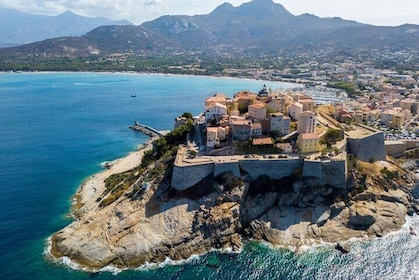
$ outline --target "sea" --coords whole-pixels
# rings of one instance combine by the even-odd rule
[[[148,264],[138,268],[121,271],[111,267],[93,273],[81,270],[67,260],[55,260],[48,256],[48,238],[55,232],[72,222],[70,215],[72,196],[85,179],[102,170],[101,163],[123,157],[146,141],[148,137],[127,128],[136,121],[161,130],[173,129],[174,118],[186,111],[196,115],[203,111],[205,98],[220,92],[230,96],[241,90],[259,91],[265,84],[269,89],[290,88],[295,85],[268,81],[206,77],[159,75],[127,73],[0,73],[0,279],[214,279],[419,279],[419,220],[418,216],[406,217],[406,223],[401,230],[381,238],[350,240],[350,253],[344,254],[334,249],[333,244],[325,244],[314,247],[302,247],[298,249],[273,247],[265,243],[247,241],[239,253],[214,251],[179,262],[168,260],[160,264]],[[337,96],[330,92],[317,92],[315,99],[331,102]],[[418,236],[410,234],[410,226]]]

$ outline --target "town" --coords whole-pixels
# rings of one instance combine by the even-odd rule
[[[240,170],[247,170],[255,178],[263,174],[279,179],[292,174],[298,169],[302,169],[304,175],[317,177],[324,183],[330,180],[328,172],[320,171],[316,173],[307,162],[315,162],[324,169],[327,161],[329,170],[333,164],[346,163],[346,151],[361,160],[372,162],[386,159],[386,154],[395,157],[403,155],[407,151],[419,147],[419,134],[418,119],[419,93],[416,80],[408,75],[400,75],[391,71],[382,71],[378,73],[381,79],[372,74],[358,75],[357,84],[364,84],[367,89],[361,96],[332,104],[316,104],[313,98],[301,92],[285,92],[269,89],[265,86],[257,93],[246,91],[237,92],[232,99],[221,93],[208,97],[205,101],[205,111],[194,119],[195,127],[193,140],[178,149],[172,181],[172,187],[185,190],[212,173],[216,176],[227,170],[240,177]],[[341,171],[341,178],[333,177],[334,183],[341,187],[345,186],[346,168],[334,166]],[[189,119],[183,116],[175,119],[175,128],[186,123]],[[250,162],[258,164],[249,166]],[[260,166],[264,161],[264,167]]]

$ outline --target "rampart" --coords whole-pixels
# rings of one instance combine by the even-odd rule
[[[366,161],[385,160],[386,156],[384,142],[384,132],[376,132],[366,136],[354,138],[350,137],[347,138],[347,148],[349,153],[354,155],[357,158],[362,161]]]
[[[340,159],[330,159],[308,160],[304,160],[303,173],[303,177],[309,177],[313,183],[317,185],[330,185],[342,189],[346,188],[346,178],[347,170],[346,157],[346,153],[343,153]]]
[[[180,166],[174,165],[171,183],[172,187],[178,190],[184,190],[189,188],[193,186],[198,183],[206,177],[214,173],[214,165],[214,162],[205,163],[190,165],[184,165]]]
[[[245,158],[213,157],[211,161],[207,160],[200,163],[181,163],[177,161],[174,166],[171,185],[174,189],[183,190],[190,188],[211,174],[215,177],[225,172],[232,172],[235,176],[239,177],[247,174],[252,180],[256,180],[260,175],[266,175],[273,179],[279,179],[293,175],[293,174],[302,172],[303,177],[309,177],[314,184],[327,184],[339,188],[345,188],[347,171],[346,168],[346,153],[337,159],[323,160],[312,160],[300,158]]]
[[[240,168],[250,176],[252,180],[256,180],[260,175],[266,175],[273,179],[280,179],[289,176],[293,175],[296,170],[299,169],[302,171],[303,165],[303,159],[298,158],[294,159],[244,159],[239,161]]]

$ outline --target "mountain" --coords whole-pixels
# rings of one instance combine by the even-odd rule
[[[44,40],[48,38],[51,38],[67,36],[79,36],[99,26],[106,25],[129,25],[133,24],[125,20],[121,21],[115,21],[102,17],[86,17],[78,15],[68,11],[56,16],[36,15],[26,13],[12,9],[6,8],[0,8],[0,26],[2,26],[0,36],[0,46],[8,46],[21,45],[27,43]]]
[[[236,7],[226,3],[222,4],[209,14],[192,16],[164,16],[137,26],[101,26],[79,37],[70,37],[51,39],[14,48],[0,49],[0,55],[7,56],[13,55],[38,56],[66,56],[71,57],[95,55],[104,56],[116,53],[151,55],[168,55],[181,52],[199,52],[232,56],[236,55],[241,56],[277,55],[283,52],[302,53],[309,51],[322,51],[328,49],[333,49],[337,51],[353,51],[366,49],[389,50],[397,51],[402,50],[416,49],[419,42],[419,25],[404,25],[396,27],[381,27],[364,24],[339,18],[320,18],[314,15],[306,14],[296,16],[287,11],[282,5],[275,3],[271,0],[254,0]]]

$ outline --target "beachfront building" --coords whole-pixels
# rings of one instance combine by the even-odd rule
[[[310,111],[305,111],[298,116],[297,133],[301,134],[310,133],[314,133],[315,126],[316,122],[316,118],[314,113]]]
[[[301,153],[306,154],[304,153],[309,153],[318,152],[320,147],[319,141],[320,141],[319,135],[316,133],[303,133],[298,136],[296,144]]]

